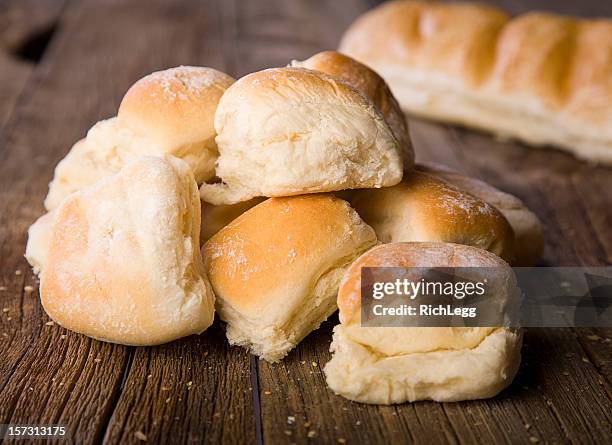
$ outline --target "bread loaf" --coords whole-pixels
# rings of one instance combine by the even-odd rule
[[[32,224],[28,230],[28,238],[25,255],[27,260],[32,267],[35,274],[40,275],[45,264],[52,236],[52,231],[54,216],[54,212],[49,212],[40,217]]]
[[[389,84],[404,111],[418,115],[487,130],[504,137],[514,137],[535,146],[552,144],[568,150],[581,158],[608,163],[612,163],[612,19],[586,20],[534,11],[512,19],[502,11],[488,6],[468,3],[451,4],[408,0],[401,0],[386,3],[360,17],[348,30],[342,39],[339,50],[376,70]]]
[[[246,211],[265,200],[265,198],[253,198],[253,199],[234,204],[222,205],[213,205],[202,201],[202,213],[201,236],[200,240],[202,244],[209,239],[220,230]]]

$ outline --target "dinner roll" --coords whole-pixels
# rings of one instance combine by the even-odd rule
[[[192,169],[198,183],[211,178],[215,175],[215,163],[218,153],[215,141],[214,116],[219,100],[227,88],[234,83],[234,79],[222,72],[211,68],[201,67],[186,67],[182,66],[149,75],[135,83],[127,92],[120,105],[118,112],[118,121],[126,123],[136,135],[145,135],[147,139],[154,143],[159,152],[171,154],[186,161]]]
[[[54,212],[49,212],[40,217],[32,224],[28,230],[28,240],[27,242],[25,256],[27,260],[32,267],[35,274],[40,275],[45,264],[50,242],[51,241],[54,216]]]
[[[220,152],[216,173],[224,183],[203,184],[201,188],[202,199],[213,204],[230,204],[261,196],[276,197],[366,187],[382,187],[396,184],[401,180],[403,168],[397,142],[379,110],[363,95],[343,81],[317,71],[289,67],[264,70],[245,76],[230,87],[220,100],[215,117],[216,141]]]
[[[248,210],[207,241],[202,250],[206,268],[217,297],[217,309],[221,319],[227,323],[227,337],[231,343],[250,348],[251,352],[270,362],[279,361],[302,339],[335,311],[337,292],[341,276],[353,259],[377,243],[374,231],[360,219],[356,212],[346,202],[328,194],[318,194],[269,199]]]
[[[544,248],[544,240],[542,226],[540,220],[532,211],[528,209],[522,201],[513,195],[504,192],[478,179],[466,176],[439,164],[425,163],[417,166],[418,169],[428,172],[460,189],[465,191],[490,204],[500,211],[511,225],[515,237],[513,266],[528,267],[536,265],[542,257]]]
[[[380,189],[366,189],[354,191],[351,200],[352,205],[367,224],[373,227],[379,240],[384,243],[410,241],[430,241],[449,242],[474,246],[488,250],[507,260],[512,260],[514,238],[512,229],[502,214],[491,205],[425,172],[414,172],[398,185]]]
[[[164,343],[185,336],[202,332],[212,323],[214,314],[214,295],[206,276],[199,249],[200,203],[196,181],[187,163],[171,156],[159,157],[147,156],[127,164],[120,172],[67,197],[55,211],[49,248],[41,276],[41,298],[44,309],[55,322],[69,329],[100,340],[131,345],[152,345]]]
[[[380,245],[370,250],[351,265],[343,278],[338,297],[341,324],[335,327],[331,349],[333,356],[324,369],[328,384],[333,391],[349,399],[364,403],[387,404],[421,400],[454,401],[492,397],[510,384],[519,367],[522,333],[517,329],[485,327],[367,327],[361,326],[361,268],[366,267],[443,267],[478,268],[473,272],[489,279],[493,269],[497,288],[501,294],[493,297],[509,301],[516,295],[516,283],[511,268],[497,256],[481,249],[456,244],[427,242],[421,243],[411,242]]]
[[[368,67],[345,55],[335,51],[322,51],[303,61],[292,61],[291,66],[305,68],[320,71],[345,81],[368,97],[376,106],[381,111],[399,144],[404,163],[404,167],[407,171],[414,166],[414,152],[410,137],[406,120],[398,103],[385,81],[374,71]]]
[[[227,225],[236,218],[249,209],[265,200],[267,198],[258,197],[250,200],[234,204],[222,205],[213,205],[202,201],[202,213],[201,236],[200,240],[202,244],[209,239],[221,229]]]
[[[190,166],[198,183],[213,177],[218,153],[215,141],[214,114],[221,95],[234,82],[231,77],[219,71],[204,67],[178,67],[151,74],[139,80],[128,90],[119,107],[118,116],[98,123],[89,131],[85,139],[75,144],[67,156],[58,165],[44,206],[49,210],[55,208],[68,194],[94,183],[101,178],[117,172],[128,162],[140,156],[170,154],[182,159]]]

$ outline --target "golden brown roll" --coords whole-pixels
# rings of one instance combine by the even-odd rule
[[[220,205],[213,205],[202,201],[202,213],[201,236],[200,240],[202,244],[209,239],[220,230],[243,213],[267,198],[254,198],[250,200],[234,204]]]
[[[153,345],[168,342],[181,337],[202,332],[212,323],[214,315],[214,295],[206,276],[199,249],[200,203],[197,184],[187,163],[171,156],[157,157],[150,156],[129,163],[119,172],[67,197],[53,213],[50,242],[41,276],[40,293],[43,306],[48,315],[59,324],[69,329],[100,340],[129,345]]]
[[[426,172],[415,171],[396,186],[379,189],[366,189],[353,191],[350,201],[363,220],[374,229],[379,240],[384,243],[415,241],[432,241],[458,243],[477,247],[491,251],[508,261],[512,260],[514,253],[514,237],[512,229],[503,215],[494,207],[469,193],[465,192]]]
[[[404,111],[426,117],[483,129],[505,137],[513,137],[536,146],[553,144],[567,150],[581,158],[608,163],[612,162],[612,19],[587,20],[539,12],[532,12],[511,18],[501,10],[475,3],[445,3],[402,0],[386,3],[358,18],[343,36],[339,50],[376,70],[389,84]]]
[[[69,194],[120,170],[125,164],[143,155],[159,155],[170,154],[183,160],[190,166],[198,183],[213,177],[218,153],[215,141],[214,116],[220,97],[233,82],[231,77],[219,71],[204,67],[177,67],[151,74],[139,80],[128,90],[119,107],[118,116],[98,122],[89,131],[86,138],[76,143],[65,158],[57,165],[44,206],[49,210],[55,208]]]
[[[228,89],[221,99],[215,117],[216,141],[220,152],[216,173],[224,183],[202,184],[201,191],[202,200],[215,204],[232,204],[259,196],[276,197],[368,187],[382,187],[396,184],[401,180],[403,168],[397,141],[381,113],[369,99],[345,82],[317,71],[289,67],[264,70],[243,77]]]
[[[346,202],[328,194],[318,194],[281,198],[271,198],[248,210],[208,240],[202,250],[208,274],[217,297],[217,309],[221,319],[227,323],[227,336],[230,343],[247,347],[255,354],[271,362],[280,360],[302,339],[336,310],[336,297],[341,276],[351,262],[359,255],[376,243],[375,233]]]
[[[405,170],[411,170],[414,165],[414,150],[410,138],[407,122],[399,105],[385,81],[374,71],[368,67],[345,55],[334,51],[322,51],[303,61],[292,61],[291,66],[305,68],[320,71],[345,81],[365,95],[374,103],[382,113],[390,127],[400,146]]]
[[[500,211],[511,225],[514,233],[514,258],[512,265],[522,267],[530,267],[536,265],[542,258],[544,247],[544,240],[542,226],[538,217],[518,198],[508,193],[502,191],[480,180],[466,176],[438,164],[428,163],[417,165],[417,169],[428,172],[437,178],[445,181],[461,190],[465,191],[490,204]]]
[[[484,327],[366,327],[361,325],[361,268],[366,267],[454,267],[495,269],[497,281],[508,285],[496,287],[503,294],[493,296],[502,301],[512,301],[512,293],[516,288],[512,270],[504,261],[491,253],[474,247],[445,243],[412,242],[380,245],[368,251],[352,264],[344,276],[338,295],[338,304],[340,311],[340,324],[335,327],[331,349],[333,356],[324,369],[328,384],[333,391],[349,399],[364,403],[389,404],[420,400],[455,401],[493,397],[511,383],[519,367],[522,336],[520,331],[506,328]]]

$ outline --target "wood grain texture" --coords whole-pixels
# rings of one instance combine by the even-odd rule
[[[121,97],[132,82],[152,71],[182,64],[213,66],[235,76],[307,57],[318,50],[334,48],[344,28],[376,1],[268,1],[264,2],[163,0],[49,2],[50,9],[33,10],[29,1],[22,4],[33,11],[31,23],[15,12],[7,20],[0,3],[0,23],[22,31],[0,32],[0,48],[18,48],[51,22],[58,26],[41,60],[26,62],[0,55],[0,309],[0,372],[0,423],[62,423],[68,425],[73,443],[293,443],[609,443],[612,433],[612,329],[527,330],[522,367],[513,385],[493,400],[444,404],[428,402],[386,407],[358,405],[333,394],[326,386],[322,368],[330,357],[329,346],[335,315],[278,364],[252,361],[244,350],[228,346],[219,322],[204,334],[153,348],[136,348],[100,343],[49,324],[38,300],[37,284],[22,256],[28,227],[42,212],[42,201],[55,164],[96,120],[114,115]],[[612,260],[612,171],[577,161],[557,150],[536,150],[462,129],[410,118],[411,131],[419,159],[442,162],[487,181],[522,198],[545,222],[547,241],[543,265],[611,264]],[[612,15],[606,2],[563,2],[545,5],[566,13]],[[523,12],[534,2],[493,1],[514,12]]]
[[[217,323],[203,335],[190,337],[169,344],[151,348],[134,348],[134,357],[122,392],[109,423],[105,438],[106,443],[140,443],[145,436],[151,443],[255,443],[255,424],[251,408],[252,400],[248,352],[240,348],[228,348],[223,331]]]
[[[419,443],[427,439],[428,443],[457,443],[457,436],[441,404],[433,403],[408,404],[397,406],[376,406],[359,404],[335,395],[326,385],[323,367],[330,359],[329,347],[332,327],[339,322],[335,314],[321,328],[310,335],[280,363],[270,365],[260,360],[259,365],[260,392],[265,443],[309,443],[309,439],[316,443],[357,443],[361,444],[392,443]]]
[[[576,161],[570,156],[553,149],[534,149],[510,142],[499,142],[485,135],[456,128],[445,127],[449,143],[444,145],[452,149],[456,167],[518,196],[539,215],[545,224],[546,242],[544,265],[610,265],[610,238],[612,195],[612,177],[610,169]],[[540,376],[535,385],[556,419],[565,440],[577,441],[586,438],[595,444],[610,438],[610,391],[611,387],[610,372],[612,353],[610,329],[542,330],[530,330],[525,352],[535,351],[533,360],[526,359],[531,377]],[[433,140],[428,133],[441,131],[441,127],[413,119],[411,127],[417,139]]]
[[[26,85],[29,77],[33,69],[33,65],[27,62],[21,61],[10,55],[0,50],[0,80],[0,132],[13,112],[15,104]]]
[[[104,420],[112,407],[114,397],[117,391],[125,358],[124,348],[94,341],[63,330],[49,322],[38,301],[37,284],[22,256],[27,227],[42,210],[40,201],[49,177],[41,175],[40,168],[49,164],[46,157],[51,152],[61,153],[71,137],[69,121],[62,123],[63,132],[57,130],[57,120],[65,117],[66,109],[73,109],[58,89],[54,93],[53,80],[48,71],[52,63],[45,59],[37,66],[19,61],[4,54],[1,71],[3,98],[2,112],[6,113],[0,128],[0,170],[2,178],[0,186],[0,262],[0,305],[2,309],[0,320],[0,423],[26,423],[41,422],[66,424],[73,434],[85,441],[94,441],[97,433],[96,423]],[[50,47],[49,55],[57,54],[57,47]],[[75,109],[73,121],[79,120]],[[62,65],[59,60],[54,63],[58,68]],[[47,87],[37,88],[46,82]],[[69,73],[63,73],[67,81]]]
[[[64,0],[47,0],[35,2],[28,0],[6,0],[0,3],[0,131],[7,122],[13,111],[19,97],[25,90],[34,68],[34,62],[25,57],[36,55],[38,50],[47,43],[45,39],[55,29],[65,2]]]
[[[36,43],[35,40],[53,31],[60,19],[61,13],[68,0],[3,0],[0,4],[0,49],[6,52],[18,55],[27,50],[27,46]]]

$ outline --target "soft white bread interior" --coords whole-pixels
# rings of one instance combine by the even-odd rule
[[[54,212],[49,248],[41,276],[41,298],[44,309],[53,320],[64,327],[100,340],[131,345],[152,345],[164,343],[185,336],[202,332],[212,323],[214,315],[214,295],[206,276],[199,248],[200,218],[200,201],[197,185],[189,166],[184,162],[171,156],[160,157],[146,156],[127,164],[120,172],[67,197]]]
[[[542,258],[544,247],[544,241],[542,225],[538,217],[518,198],[494,187],[483,181],[459,173],[438,164],[427,163],[418,165],[417,169],[428,172],[437,178],[444,180],[461,190],[465,191],[490,204],[500,211],[511,225],[514,233],[514,258],[511,265],[521,267],[530,267],[536,265]]]
[[[421,400],[454,401],[492,397],[511,383],[519,367],[522,332],[513,329],[489,327],[475,328],[429,327],[365,327],[361,325],[361,267],[476,267],[485,270],[495,270],[500,289],[512,292],[516,285],[511,268],[494,254],[474,247],[443,243],[395,243],[377,246],[363,255],[350,266],[343,279],[338,296],[341,324],[335,327],[331,349],[333,356],[324,369],[328,384],[333,391],[349,399],[364,403],[389,404]]]
[[[52,236],[52,230],[54,218],[54,212],[50,212],[41,216],[32,224],[28,230],[28,239],[26,247],[25,257],[32,267],[35,274],[40,275],[45,264]]]
[[[217,309],[221,319],[227,323],[227,337],[231,343],[250,348],[251,352],[271,362],[280,360],[302,339],[336,310],[336,297],[341,277],[347,266],[358,256],[377,242],[374,231],[360,219],[356,212],[346,202],[328,194],[316,194],[269,199],[248,210],[207,241],[202,249],[204,261],[217,298]]]
[[[612,19],[586,20],[539,12],[531,12],[512,19],[502,11],[485,5],[470,3],[449,3],[402,0],[386,3],[358,18],[344,35],[339,50],[375,69],[388,82],[404,111],[422,116],[484,129],[505,137],[514,137],[536,146],[552,144],[563,148],[582,158],[608,163],[612,161]]]
[[[275,197],[367,187],[381,187],[393,185],[400,181],[403,169],[398,144],[382,114],[369,99],[345,82],[318,71],[289,67],[265,70],[247,75],[231,86],[221,98],[215,117],[216,140],[220,154],[216,172],[224,183],[202,184],[201,195],[204,200],[213,204],[230,204],[261,196]]]
[[[473,348],[457,349],[443,349],[390,356],[378,353],[349,337],[343,324],[335,327],[331,347],[333,358],[324,368],[329,387],[337,394],[354,401],[371,404],[392,404],[425,400],[445,402],[490,398],[495,396],[512,382],[520,363],[520,350],[522,342],[522,332],[501,328],[495,329]],[[436,335],[429,332],[422,335]]]
[[[509,223],[496,208],[482,200],[426,172],[414,171],[398,185],[380,189],[367,189],[353,191],[350,201],[363,220],[375,230],[379,240],[384,243],[415,241],[433,241],[463,244],[477,247],[488,250],[509,261],[513,259],[514,251],[514,235]]]
[[[303,61],[292,61],[290,66],[300,67],[323,72],[331,76],[341,78],[369,98],[382,113],[398,142],[401,151],[405,170],[411,170],[414,165],[414,150],[410,138],[407,122],[399,105],[385,81],[374,71],[365,65],[343,54],[333,51],[322,51]]]
[[[183,160],[190,166],[198,184],[213,177],[218,153],[215,141],[214,116],[221,95],[234,81],[231,77],[219,71],[204,67],[178,67],[151,74],[139,80],[128,90],[121,103],[117,117],[99,122],[92,127],[84,140],[77,142],[68,154],[57,166],[45,204],[48,210],[55,208],[68,194],[94,183],[101,178],[119,171],[126,163],[143,155],[157,155],[170,154]]]

